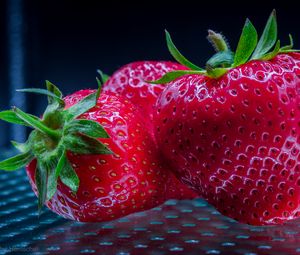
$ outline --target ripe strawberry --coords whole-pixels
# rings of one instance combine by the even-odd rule
[[[161,161],[153,141],[135,107],[127,99],[103,92],[99,97],[99,91],[87,90],[79,91],[63,99],[59,90],[52,84],[48,82],[47,86],[48,90],[40,90],[30,89],[25,91],[37,92],[49,95],[49,104],[41,120],[16,108],[11,111],[4,111],[0,113],[0,118],[18,124],[25,124],[34,128],[25,144],[13,143],[23,153],[10,159],[0,162],[0,169],[7,170],[15,170],[29,164],[26,169],[32,187],[39,199],[39,209],[45,203],[54,212],[66,218],[79,221],[106,221],[157,206],[170,198],[189,198],[194,196],[191,191],[182,189],[182,185],[165,167]]]
[[[137,61],[124,65],[116,71],[110,77],[104,74],[100,70],[99,72],[104,82],[103,87],[103,92],[110,92],[127,98],[131,103],[135,105],[143,118],[144,123],[151,135],[155,138],[153,134],[153,108],[158,97],[166,86],[162,84],[149,84],[147,81],[160,79],[165,74],[171,71],[180,70],[189,70],[185,66],[175,62],[165,61]],[[185,185],[181,184],[172,177],[168,179],[169,182],[167,192],[168,192],[167,197],[174,198],[175,190],[174,188],[180,188],[182,198],[191,198],[196,197],[196,193]],[[172,184],[176,182],[176,186]]]
[[[220,34],[209,31],[209,37],[218,51],[207,63],[205,71],[197,67],[185,72],[170,72],[156,82],[161,83],[170,82],[157,101],[154,119],[155,131],[159,147],[181,180],[196,189],[209,202],[224,214],[241,222],[257,225],[278,224],[299,217],[300,209],[300,65],[300,54],[292,52],[292,44],[281,48],[277,39],[277,29],[274,11],[270,17],[263,34],[257,45],[257,32],[249,20],[246,21],[236,52],[231,52]],[[180,62],[190,66],[190,62],[182,57],[167,34],[167,40],[170,51]],[[272,52],[268,52],[274,45],[276,46]]]
[[[153,112],[153,107],[155,103],[157,98],[166,86],[159,84],[150,84],[145,81],[147,81],[160,79],[162,76],[168,72],[176,70],[186,70],[188,69],[184,66],[175,62],[159,61],[140,61],[131,63],[130,63],[122,67],[113,74],[105,83],[103,87],[103,91],[107,92],[108,91],[121,95],[125,97],[138,107],[143,114],[144,118],[148,125],[150,130],[152,130],[152,126]]]

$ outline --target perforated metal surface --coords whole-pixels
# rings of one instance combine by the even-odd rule
[[[130,255],[149,254],[157,255],[168,254],[241,254],[245,255],[266,254],[300,254],[300,220],[291,222],[283,226],[267,227],[256,227],[240,224],[221,215],[213,208],[200,199],[189,201],[169,201],[162,206],[145,212],[133,215],[114,221],[102,224],[84,223],[71,222],[60,217],[45,209],[39,219],[36,212],[36,201],[23,170],[15,173],[0,173],[0,254],[102,254]]]

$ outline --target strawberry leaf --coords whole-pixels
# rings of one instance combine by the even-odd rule
[[[30,126],[33,128],[34,128],[45,134],[49,135],[50,137],[57,138],[60,136],[58,132],[58,131],[52,129],[48,127],[39,119],[30,115],[15,107],[14,106],[13,110],[17,116]]]
[[[58,161],[56,160],[55,159],[53,163],[52,161],[52,165],[48,172],[47,189],[47,198],[48,200],[52,198],[55,193],[57,189],[57,181],[60,174],[65,164],[66,157],[65,156],[65,151],[62,151],[60,158],[57,154]],[[53,164],[54,162],[54,166]]]
[[[229,50],[225,51],[221,51],[216,53],[207,61],[206,66],[209,66],[209,68],[213,68],[221,66],[224,67],[222,66],[230,67],[233,62],[233,53]]]
[[[64,131],[65,134],[72,133],[81,133],[87,136],[95,138],[109,138],[108,134],[107,133],[103,127],[98,123],[94,121],[90,120],[80,119],[75,119],[66,124]]]
[[[273,10],[268,20],[262,35],[259,41],[253,54],[251,59],[259,59],[265,54],[273,47],[277,40],[277,27],[276,14],[275,10]]]
[[[36,167],[35,176],[35,181],[38,192],[38,210],[39,214],[40,214],[42,207],[45,204],[47,196],[47,187],[48,171],[46,166],[42,161],[38,160],[38,166]]]
[[[101,86],[99,86],[97,91],[87,96],[79,102],[66,110],[65,111],[67,120],[73,119],[77,117],[86,112],[95,106],[100,95],[101,91]]]
[[[59,98],[62,99],[62,93],[58,88],[58,87],[54,85],[54,84],[47,80],[46,79],[46,84],[47,90],[55,95]],[[53,103],[52,97],[48,98],[49,100],[50,105],[52,103]]]
[[[21,143],[19,143],[15,141],[11,141],[12,145],[18,150],[22,153],[28,152],[30,150],[30,146],[29,142]]]
[[[60,180],[68,187],[74,192],[76,193],[78,189],[80,180],[79,179],[76,173],[71,165],[68,160],[65,154],[64,156],[64,164],[61,170],[60,176]]]
[[[79,179],[76,173],[71,165],[68,160],[66,156],[64,156],[64,164],[61,170],[60,179],[62,182],[74,192],[76,193],[78,189],[80,180]]]
[[[214,78],[218,78],[222,76],[223,75],[228,72],[229,69],[227,68],[211,68],[211,70],[209,66],[207,66],[207,75]]]
[[[173,71],[169,72],[164,75],[159,79],[154,81],[145,81],[152,84],[165,84],[174,80],[185,75],[199,74],[203,74],[207,71],[202,71],[184,70],[180,70],[178,71]]]
[[[6,111],[1,111],[0,114],[0,119],[2,120],[10,123],[22,125],[27,126],[31,126],[29,125],[19,117],[17,115],[14,111],[10,110],[4,110]],[[37,118],[36,117],[31,115],[31,117]]]
[[[294,44],[293,42],[293,38],[291,34],[289,34],[290,44],[282,47],[280,48],[279,53],[283,53],[296,52],[300,52],[300,50],[293,49]]]
[[[96,81],[99,89],[100,87],[102,90],[102,86],[104,84],[100,81],[98,77],[96,77]]]
[[[112,154],[112,151],[111,151],[102,143],[96,139],[86,136],[82,135],[68,134],[70,135],[66,135],[63,139],[63,143],[67,150],[80,154]]]
[[[73,119],[79,116],[95,106],[96,97],[96,93],[92,93],[86,97],[78,103],[72,106],[66,110],[64,111],[69,115],[69,119]]]
[[[102,89],[103,82],[102,84],[96,76],[96,81],[98,85],[98,88],[96,92],[95,99],[95,105],[97,105],[98,97],[99,99]]]
[[[170,35],[166,29],[165,31],[167,44],[169,51],[171,54],[175,59],[176,60],[183,65],[193,70],[203,71],[204,70],[196,65],[195,65],[184,57],[179,51],[174,44],[172,40]]]
[[[100,76],[101,80],[101,83],[103,84],[111,77],[103,72],[101,71],[103,70],[98,69],[97,72]]]
[[[55,94],[54,93],[44,89],[34,88],[29,88],[25,89],[19,89],[15,91],[22,92],[26,92],[40,94],[49,96],[48,97],[49,103],[51,102],[52,104],[53,100],[53,99],[57,101],[60,105],[64,105],[64,103],[63,99],[59,97]]]
[[[293,38],[291,34],[289,34],[289,36],[290,44],[282,47],[280,50],[280,52],[283,51],[284,52],[286,50],[291,50],[292,49],[294,45]]]
[[[280,41],[278,40],[275,46],[273,51],[265,54],[265,55],[261,57],[261,60],[269,60],[275,57],[280,51]]]
[[[246,63],[251,55],[257,44],[257,32],[255,28],[249,19],[247,19],[243,28],[235,54],[234,58],[233,67]]]
[[[20,154],[2,161],[0,163],[0,168],[1,170],[12,171],[19,169],[25,166],[29,163],[31,162],[31,161],[34,157],[32,153],[30,152],[26,152],[21,154]]]

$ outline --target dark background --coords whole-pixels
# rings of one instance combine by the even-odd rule
[[[96,87],[95,79],[97,67],[109,74],[121,66],[129,62],[144,59],[149,60],[172,59],[167,50],[164,38],[164,28],[168,29],[181,52],[196,64],[203,65],[214,51],[205,39],[208,27],[226,35],[233,48],[237,43],[245,18],[249,17],[257,28],[261,32],[268,17],[273,8],[277,9],[279,25],[279,33],[282,43],[288,43],[288,33],[293,33],[296,47],[300,48],[299,31],[300,24],[299,9],[295,2],[284,1],[280,3],[261,1],[219,2],[185,1],[177,2],[162,1],[158,2],[152,1],[80,1],[62,0],[58,1],[10,0],[0,0],[0,32],[1,36],[0,45],[0,110],[9,108],[12,103],[24,108],[31,113],[41,114],[46,101],[42,96],[25,95],[26,103],[21,102],[23,97],[11,99],[16,81],[20,81],[19,87],[43,87],[45,78],[58,85],[65,94],[87,87]],[[0,146],[7,146],[10,139],[24,137],[15,133],[22,133],[22,129],[0,122]],[[23,67],[12,67],[13,59],[18,57],[12,49],[14,45],[11,35],[12,31],[20,33],[21,41],[18,45],[22,59]],[[19,30],[11,23],[15,18]],[[22,22],[17,20],[20,14]]]

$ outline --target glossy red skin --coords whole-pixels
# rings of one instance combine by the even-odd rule
[[[113,73],[103,86],[103,91],[105,92],[117,94],[126,98],[133,104],[135,105],[143,118],[145,126],[153,137],[155,139],[153,132],[154,129],[153,124],[153,116],[154,106],[158,97],[167,86],[164,84],[151,84],[146,81],[154,81],[160,79],[165,74],[172,71],[181,70],[187,70],[188,68],[176,62],[166,61],[136,61],[123,66]],[[180,185],[180,187],[182,194],[187,193],[189,198],[199,196],[193,191],[192,191],[184,185]],[[172,188],[177,186],[170,183],[169,187],[167,196],[173,196],[174,192]],[[168,180],[174,182],[173,177]]]
[[[103,91],[112,92],[120,95],[125,97],[129,100],[141,111],[145,121],[150,130],[152,130],[153,111],[153,107],[158,97],[161,93],[165,87],[165,85],[157,84],[150,84],[145,81],[154,81],[159,79],[166,73],[171,71],[180,70],[186,70],[188,69],[184,66],[175,62],[165,61],[139,61],[137,62],[130,63],[122,67],[115,72],[103,86]]]
[[[113,151],[115,155],[76,155],[69,153],[68,158],[80,180],[80,185],[77,193],[73,194],[69,188],[59,181],[56,194],[47,204],[52,211],[68,219],[87,222],[99,222],[111,220],[132,213],[149,209],[161,204],[171,198],[191,198],[195,195],[184,186],[168,171],[160,160],[157,150],[135,107],[126,99],[102,92],[98,101],[97,106],[80,116],[80,118],[89,119],[99,122],[106,130],[110,137],[109,139],[99,139]],[[83,90],[75,93],[65,98],[67,108],[94,91],[90,90]],[[27,173],[34,191],[37,193],[34,181],[35,162],[32,162],[27,169]]]
[[[274,224],[279,224],[299,216],[300,204],[300,60],[300,54],[280,54],[271,61],[253,61],[233,69],[219,79],[214,79],[197,75],[188,75],[171,82],[161,95],[158,100],[154,117],[155,131],[159,147],[168,161],[172,163],[172,167],[181,180],[197,190],[206,200],[224,214],[241,222],[257,225]]]

